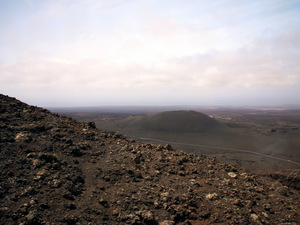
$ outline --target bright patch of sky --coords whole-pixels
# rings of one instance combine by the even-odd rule
[[[268,105],[299,104],[300,86],[300,0],[217,0],[213,1],[143,0],[0,0],[0,92],[16,97],[31,104],[42,106],[132,105]]]

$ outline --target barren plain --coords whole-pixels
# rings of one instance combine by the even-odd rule
[[[273,172],[285,169],[300,169],[300,112],[297,108],[285,107],[270,108],[261,107],[255,108],[246,107],[242,108],[224,107],[187,107],[125,107],[84,109],[84,108],[56,110],[81,121],[95,121],[97,128],[105,130],[119,132],[129,137],[145,141],[150,143],[163,144],[169,143],[176,147],[191,153],[208,155],[244,168],[257,173]],[[221,124],[223,126],[213,130],[201,131],[196,129],[195,125],[197,122],[193,120],[193,112],[202,112]],[[173,125],[173,129],[153,129],[142,124],[144,120],[148,120],[149,124],[157,123],[167,126],[171,124],[177,124],[177,130]],[[175,111],[181,111],[186,113],[178,117],[170,114]],[[165,118],[160,118],[154,117],[164,111],[168,112]],[[182,121],[187,121],[188,125],[185,130],[178,130],[179,127],[184,125]],[[168,124],[165,123],[167,117]]]

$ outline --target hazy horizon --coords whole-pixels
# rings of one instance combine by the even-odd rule
[[[192,105],[213,106],[268,106],[299,105],[300,85],[300,0],[256,0],[252,1],[218,0],[214,1],[142,0],[63,0],[0,0],[0,93],[18,98],[26,103],[43,107],[106,106],[133,105],[152,106]]]
[[[275,111],[296,110],[300,110],[300,105],[283,105],[273,106],[261,105],[253,106],[247,105],[243,106],[223,105],[100,105],[96,106],[75,106],[63,107],[65,106],[57,107],[44,107],[54,112],[71,112],[69,113],[84,112],[90,113],[97,112],[113,112],[136,111],[151,111],[155,112],[172,111],[191,111],[189,110],[196,111],[202,111],[235,110],[258,110],[265,111],[263,110]]]

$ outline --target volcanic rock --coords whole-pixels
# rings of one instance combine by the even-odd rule
[[[159,224],[164,225],[179,224],[297,224],[300,220],[299,200],[300,196],[298,191],[266,176],[258,176],[236,167],[206,156],[189,154],[168,146],[158,146],[129,140],[120,134],[97,130],[93,123],[79,122],[44,109],[28,105],[8,96],[0,95],[0,224]],[[288,180],[296,180],[295,176],[289,176]]]

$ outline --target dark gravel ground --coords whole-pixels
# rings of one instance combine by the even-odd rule
[[[12,98],[0,94],[0,224],[109,224],[158,224],[162,225],[185,224],[298,224],[300,220],[299,184],[299,171],[273,174],[273,179],[269,176],[258,176],[236,167],[206,156],[189,154],[182,151],[173,149],[169,144],[164,146],[143,143],[128,139],[117,133],[110,133],[96,129],[94,123],[81,123],[69,118],[52,113],[47,110],[25,104]]]

